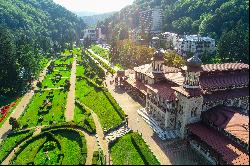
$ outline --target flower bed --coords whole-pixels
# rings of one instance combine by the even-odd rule
[[[9,105],[5,106],[3,106],[0,110],[0,128],[3,123],[1,122],[4,122],[8,115],[10,115],[11,112],[15,107],[17,103],[18,102],[14,102]]]

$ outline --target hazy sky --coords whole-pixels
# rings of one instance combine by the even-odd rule
[[[93,12],[102,13],[114,11],[118,11],[124,7],[128,5],[132,4],[133,0],[53,0],[54,2],[59,4],[63,6],[69,10],[75,12],[85,11],[89,11]]]

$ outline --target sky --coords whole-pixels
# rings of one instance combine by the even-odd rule
[[[124,7],[131,4],[135,0],[52,0],[56,3],[59,4],[69,10],[73,12],[77,12],[86,11],[98,13],[103,13],[115,11],[118,11]]]

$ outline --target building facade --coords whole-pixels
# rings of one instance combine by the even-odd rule
[[[171,139],[180,138],[184,139],[188,138],[190,132],[194,139],[190,139],[191,145],[198,145],[197,140],[203,136],[199,128],[203,128],[211,133],[211,137],[216,137],[218,141],[226,139],[240,152],[240,157],[249,162],[247,151],[249,142],[245,137],[249,138],[249,122],[248,118],[249,114],[249,65],[240,63],[211,64],[203,65],[200,59],[196,55],[187,60],[186,66],[180,68],[168,67],[164,65],[164,55],[163,51],[157,51],[155,54],[151,64],[147,64],[134,68],[134,72],[127,75],[124,84],[129,91],[133,91],[134,94],[140,97],[145,103],[145,108],[139,113],[147,117],[146,119],[155,125],[154,131],[158,131],[158,135],[163,139]],[[213,162],[217,163],[235,164],[236,159],[232,160],[225,158],[228,149],[226,146],[217,148],[220,145],[213,145],[213,142],[203,141],[210,147],[210,151],[205,151],[205,156]],[[220,110],[222,107],[229,115],[223,114],[225,120],[217,122],[222,126],[217,130],[218,126],[212,129],[211,126],[220,116],[211,117],[204,120],[205,113],[211,111],[211,109]],[[226,130],[227,125],[226,120],[234,125],[240,126],[241,132],[233,133],[234,129]],[[245,120],[240,123],[235,120],[239,116]],[[219,151],[219,148],[224,148],[225,152]],[[238,145],[243,148],[237,149]],[[216,156],[214,159],[212,156]],[[222,124],[224,121],[225,125]]]
[[[141,30],[146,32],[147,33],[154,34],[158,34],[162,32],[163,18],[163,11],[160,7],[156,7],[156,8],[140,12],[140,28]]]
[[[198,53],[198,55],[205,54],[212,54],[214,53],[216,49],[215,44],[215,40],[211,38],[207,37],[201,37],[198,35],[186,35],[183,37],[179,37],[173,45],[175,50],[180,54],[184,56],[188,54],[189,53]]]

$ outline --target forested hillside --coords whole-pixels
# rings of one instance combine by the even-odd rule
[[[107,18],[112,16],[115,12],[111,12],[109,13],[105,13],[96,15],[86,16],[82,16],[82,18],[87,25],[91,27],[95,27],[97,23],[106,19]]]
[[[74,14],[59,5],[55,4],[52,0],[0,0],[0,75],[0,94],[12,94],[21,91],[30,80],[37,76],[44,64],[40,62],[44,60],[45,55],[53,55],[57,52],[61,51],[66,47],[66,43],[73,44],[73,42],[78,41],[85,26],[84,22]]]
[[[218,48],[217,55],[221,57],[222,62],[232,62],[241,61],[249,63],[249,43],[248,39],[249,29],[249,7],[248,0],[135,0],[134,4],[123,9],[116,15],[103,21],[99,26],[104,27],[110,40],[113,39],[122,40],[128,37],[128,33],[126,33],[129,29],[133,29],[139,27],[139,12],[141,11],[159,6],[163,9],[164,16],[163,24],[164,22],[163,30],[173,32],[180,34],[194,34],[198,33],[204,36],[209,36],[216,39]]]

